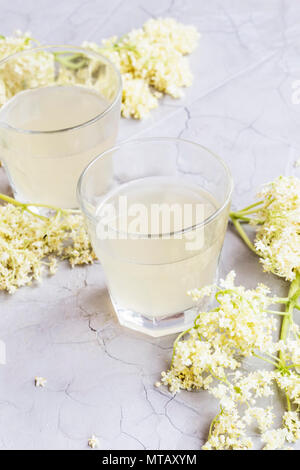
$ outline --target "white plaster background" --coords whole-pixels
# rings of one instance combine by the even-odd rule
[[[199,449],[206,437],[210,421],[217,412],[217,405],[205,392],[180,394],[173,398],[163,389],[156,389],[153,384],[170,361],[172,337],[155,340],[135,333],[118,326],[106,291],[100,264],[71,270],[63,265],[54,277],[46,277],[41,285],[22,289],[12,296],[0,293],[0,339],[5,341],[7,349],[7,365],[0,367],[0,449],[86,449],[89,436],[96,433],[103,449]],[[119,140],[135,136],[178,136],[201,143],[221,155],[230,166],[235,180],[233,207],[240,207],[252,201],[259,185],[281,174],[300,174],[293,165],[300,157],[300,105],[292,104],[292,82],[300,78],[300,2],[296,0],[109,0],[38,0],[0,0],[1,34],[9,34],[15,29],[28,30],[43,43],[54,44],[65,43],[80,44],[84,40],[97,41],[114,34],[120,35],[135,27],[139,27],[149,17],[170,16],[195,25],[203,35],[198,49],[190,58],[196,81],[182,100],[165,99],[146,121],[140,122],[122,120]],[[284,284],[270,275],[263,274],[257,260],[244,246],[232,231],[228,229],[221,261],[221,275],[233,268],[237,271],[239,281],[250,287],[261,281],[283,291]],[[35,375],[45,376],[48,381],[46,389],[34,388]],[[1,169],[0,191],[9,190],[6,178]]]

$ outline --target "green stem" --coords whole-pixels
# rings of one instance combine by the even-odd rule
[[[216,376],[212,371],[210,367],[209,369],[210,373],[215,379],[220,381],[221,382],[225,383],[226,385],[230,385],[230,382],[227,380],[226,375],[224,378]]]
[[[266,310],[267,313],[281,315],[279,316],[284,316],[289,315],[285,312],[283,312],[272,310]]]
[[[279,360],[278,356],[276,356],[270,353],[266,353],[266,355],[272,359],[276,360],[275,361],[279,362]]]
[[[288,393],[285,393],[287,404],[287,410],[290,411],[291,411],[291,405],[289,397],[287,394]]]
[[[294,293],[292,297],[288,300],[291,301],[295,302],[294,303],[294,309],[298,301],[298,299],[300,296],[300,289],[298,288]],[[299,274],[300,276],[300,273]]]
[[[81,53],[77,53],[70,56],[68,51],[64,52],[55,52],[53,53],[56,61],[58,62],[67,68],[73,70],[77,70],[87,65],[88,61],[88,57]],[[67,56],[65,55],[68,54]]]
[[[257,210],[255,209],[253,210],[243,210],[235,212],[232,212],[236,217],[241,218],[243,216],[255,214],[257,213]]]
[[[74,210],[70,209],[63,209],[53,206],[44,204],[34,203],[23,203],[15,199],[4,194],[0,193],[0,199],[10,204],[12,204],[20,208],[21,209],[26,211],[32,215],[37,217],[43,220],[48,220],[48,218],[46,217],[31,211],[28,207],[32,207],[43,208],[51,210],[57,213],[58,214],[63,214],[63,215],[72,213],[77,214],[75,213],[80,213],[80,211],[75,209]]]
[[[287,297],[283,298],[276,297],[269,299],[274,301],[274,303],[288,304],[286,303],[288,303],[290,299]]]
[[[232,213],[234,212],[230,213],[230,217],[233,218],[235,218],[241,221],[246,223],[250,223],[251,219],[248,217],[244,217],[246,216],[241,215],[238,213]]]
[[[211,422],[209,430],[208,439],[209,440],[211,438],[213,430],[215,424],[218,420],[221,415],[222,415],[223,411],[222,407],[220,413],[219,412]]]
[[[237,212],[240,213],[244,213],[251,209],[260,205],[264,203],[264,201],[260,201],[255,203],[254,203],[250,205],[239,211]]]
[[[277,368],[277,364],[273,361],[269,359],[267,359],[254,353],[253,352],[253,356],[266,362],[269,363]]]
[[[280,336],[280,340],[285,342],[288,334],[289,328],[293,321],[293,311],[297,303],[298,298],[299,294],[300,280],[300,272],[297,272],[295,278],[292,282],[289,289],[288,298],[290,299],[286,306],[285,311],[286,315],[283,318],[281,326]],[[281,368],[286,366],[283,354],[281,350],[279,354],[280,364]]]
[[[33,215],[43,220],[47,220],[47,218],[46,217],[35,213],[30,210],[28,206],[30,205],[28,204],[22,203],[4,194],[0,193],[0,199],[6,202],[14,205],[18,207],[23,210],[24,210]],[[32,204],[33,207],[36,204]]]
[[[235,216],[231,215],[230,216],[232,222],[240,236],[244,242],[250,249],[252,251],[256,254],[257,254],[256,250],[254,246],[241,226],[240,222],[239,222]]]

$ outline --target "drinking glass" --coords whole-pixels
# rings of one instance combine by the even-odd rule
[[[223,160],[201,145],[184,140],[167,138],[152,138],[127,142],[102,153],[89,164],[80,177],[77,190],[79,202],[85,218],[93,247],[102,265],[113,305],[120,323],[125,326],[156,337],[185,330],[192,325],[198,310],[209,306],[210,299],[202,300],[197,306],[188,291],[216,282],[218,262],[227,225],[233,184],[230,172]]]
[[[0,61],[0,139],[0,158],[4,163],[15,197],[22,202],[46,204],[63,208],[77,208],[76,187],[80,174],[89,162],[98,155],[115,144],[120,116],[121,91],[121,77],[114,65],[105,57],[97,53],[82,48],[70,46],[46,46],[18,52]]]

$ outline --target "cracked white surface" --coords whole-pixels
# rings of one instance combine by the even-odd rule
[[[85,449],[90,435],[97,435],[103,449],[199,449],[205,439],[210,421],[217,412],[217,404],[205,393],[181,393],[174,398],[162,387],[154,387],[161,371],[167,367],[171,353],[172,337],[157,340],[126,330],[118,325],[106,291],[101,268],[98,263],[93,266],[74,269],[62,266],[54,277],[45,278],[41,285],[22,289],[12,296],[0,293],[0,339],[6,342],[8,363],[0,368],[0,449]],[[153,16],[172,16],[184,22],[195,24],[203,35],[200,46],[190,59],[196,79],[183,100],[166,99],[147,121],[139,122],[122,120],[118,139],[147,136],[178,136],[198,142],[210,148],[224,158],[231,168],[236,184],[233,201],[234,208],[252,201],[258,186],[280,174],[300,174],[300,168],[294,168],[293,163],[300,158],[300,105],[292,105],[292,81],[300,79],[300,4],[298,0],[210,0],[109,0],[63,0],[26,0],[0,0],[1,34],[9,34],[15,29],[28,30],[43,43],[67,43],[80,44],[84,39],[98,41],[113,34],[122,34]],[[263,273],[256,259],[232,232],[228,229],[221,261],[221,275],[233,268],[238,272],[238,280],[250,287],[261,281],[284,291],[284,282]],[[47,378],[47,385],[44,389],[34,387],[34,378],[37,374]],[[8,191],[8,184],[1,169],[0,191]]]

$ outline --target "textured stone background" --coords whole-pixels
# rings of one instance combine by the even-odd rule
[[[182,393],[174,398],[165,390],[153,388],[153,384],[170,361],[172,337],[156,340],[134,333],[119,326],[114,316],[105,288],[101,267],[97,265],[72,270],[63,265],[55,277],[46,278],[40,286],[20,289],[13,297],[0,293],[0,338],[5,341],[7,349],[7,365],[0,368],[0,449],[83,449],[87,447],[87,440],[93,433],[99,437],[102,449],[199,449],[206,437],[210,421],[217,411],[217,404],[205,393]],[[280,174],[300,173],[293,165],[300,157],[300,105],[292,104],[292,82],[300,79],[300,3],[296,0],[218,0],[109,0],[38,0],[0,0],[1,34],[9,34],[15,29],[28,30],[43,43],[53,44],[66,43],[79,44],[84,40],[98,41],[113,34],[121,35],[151,17],[170,16],[195,25],[203,35],[199,48],[190,59],[196,80],[181,101],[166,98],[160,107],[145,122],[121,121],[119,140],[134,136],[178,136],[201,143],[221,155],[230,166],[235,180],[234,207],[241,207],[252,200],[259,186]],[[221,261],[221,275],[234,268],[237,272],[239,281],[250,287],[262,281],[284,292],[283,282],[263,273],[256,259],[228,229]],[[48,378],[47,389],[36,389],[33,384],[36,374]],[[0,190],[5,192],[9,186],[1,169]]]

